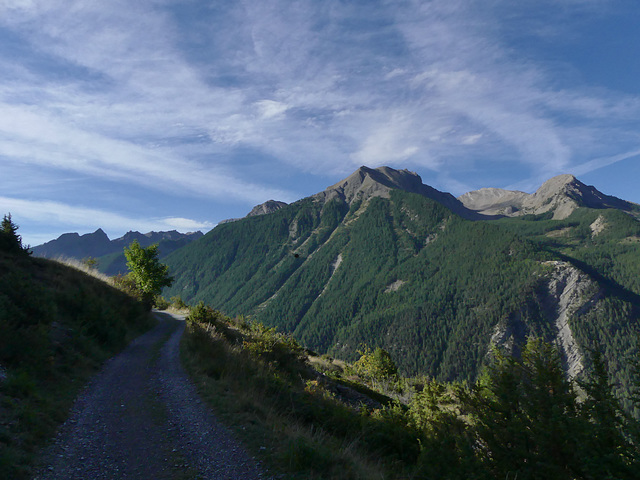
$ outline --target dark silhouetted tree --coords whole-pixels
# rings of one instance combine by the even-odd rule
[[[11,213],[8,213],[3,219],[0,225],[0,250],[17,253],[23,253],[30,254],[29,246],[25,247],[22,244],[22,237],[17,233],[18,227],[12,220]]]

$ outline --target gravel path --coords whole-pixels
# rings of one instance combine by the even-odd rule
[[[43,455],[42,466],[35,480],[68,479],[212,479],[247,480],[263,478],[258,463],[252,459],[229,431],[219,423],[201,402],[194,387],[189,381],[179,361],[179,344],[185,325],[183,320],[165,313],[156,313],[159,323],[155,328],[135,340],[120,354],[108,361],[100,372],[77,399],[68,420],[60,429],[52,445]]]

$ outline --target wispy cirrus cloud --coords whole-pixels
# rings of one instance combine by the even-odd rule
[[[0,104],[0,154],[16,163],[26,163],[91,175],[104,179],[118,180],[164,190],[178,190],[189,196],[220,198],[240,198],[259,203],[266,197],[292,198],[292,194],[286,191],[253,184],[229,174],[223,168],[213,165],[206,167],[196,162],[179,158],[168,149],[150,148],[67,125],[61,125],[60,121],[18,107]]]
[[[382,2],[369,9],[337,2],[266,0],[262,2],[247,1],[221,10],[199,10],[212,25],[190,42],[214,49],[216,56],[193,53],[185,27],[173,16],[178,9],[173,2],[141,2],[126,8],[95,2],[14,2],[13,21],[34,38],[33,43],[51,54],[87,69],[93,77],[104,79],[97,92],[78,82],[71,92],[53,91],[49,107],[88,128],[111,137],[130,139],[137,143],[159,141],[167,137],[199,138],[214,153],[247,145],[303,170],[313,171],[340,166],[346,171],[359,163],[412,163],[440,171],[456,167],[456,157],[465,152],[469,138],[475,138],[474,147],[496,158],[509,159],[546,172],[564,171],[581,151],[573,138],[592,134],[620,108],[630,109],[626,98],[586,91],[568,93],[556,87],[544,66],[517,59],[500,38],[494,14],[509,10],[501,0],[482,4],[474,0],[407,2],[392,6]],[[573,7],[592,8],[599,2],[573,2]],[[180,152],[180,140],[172,148]]]
[[[177,217],[146,218],[125,216],[104,210],[50,201],[33,201],[10,197],[0,196],[0,208],[12,214],[13,219],[21,219],[17,222],[28,221],[34,221],[53,226],[59,234],[81,227],[92,229],[102,228],[113,238],[119,237],[134,226],[143,232],[154,231],[163,231],[175,229],[183,231],[208,230],[216,225],[209,222]],[[26,235],[24,239],[25,243],[35,245],[52,238],[41,238],[36,235]]]
[[[32,187],[46,185],[45,177],[53,170],[87,179],[86,196],[104,179],[160,192],[169,189],[189,200],[226,201],[256,204],[272,197],[289,201],[310,193],[290,188],[291,178],[304,175],[337,178],[362,164],[407,167],[429,172],[440,185],[459,189],[509,170],[511,176],[537,181],[561,172],[607,164],[593,159],[621,159],[638,148],[639,98],[573,78],[571,67],[530,53],[531,41],[549,42],[576,41],[582,21],[607,14],[612,5],[604,0],[552,0],[513,2],[506,0],[357,1],[272,0],[232,2],[154,0],[124,1],[5,0],[0,7],[0,65],[5,78],[0,87],[0,173],[32,168]],[[132,201],[146,201],[131,191]]]

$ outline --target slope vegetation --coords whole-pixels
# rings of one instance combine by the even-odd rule
[[[89,375],[97,369],[100,363],[122,348],[135,336],[150,326],[148,317],[141,304],[100,279],[71,267],[50,260],[31,257],[24,252],[0,252],[0,374],[0,477],[17,479],[29,476],[33,453],[52,435],[56,426],[63,421],[74,398]]]
[[[521,345],[530,334],[564,344],[565,365],[589,364],[589,349],[605,349],[615,380],[628,387],[630,374],[626,356],[636,351],[639,299],[638,220],[620,210],[610,209],[610,198],[589,187],[583,197],[604,199],[597,209],[579,206],[580,195],[571,196],[575,211],[565,218],[553,220],[557,208],[566,211],[564,198],[574,190],[571,176],[551,183],[543,189],[545,197],[556,200],[543,214],[481,221],[452,197],[422,184],[418,175],[383,167],[374,170],[363,167],[345,180],[316,195],[283,207],[273,213],[221,225],[199,240],[165,258],[176,280],[168,295],[180,295],[191,303],[203,301],[231,315],[250,315],[260,322],[291,333],[307,347],[352,361],[363,344],[388,349],[404,374],[429,374],[441,380],[474,379],[492,343]],[[579,288],[567,287],[563,278],[581,278]],[[579,271],[571,277],[568,267]],[[573,295],[570,303],[562,294]]]
[[[202,239],[166,258],[176,282],[168,294],[179,294],[192,302],[203,300],[231,314],[250,314],[267,324],[289,331],[311,348],[351,359],[362,343],[381,345],[388,349],[407,373],[427,372],[445,379],[472,377],[486,352],[490,335],[496,320],[518,310],[523,299],[535,286],[535,272],[540,269],[535,246],[495,226],[463,220],[435,201],[418,194],[393,189],[388,198],[374,197],[349,204],[335,197],[326,203],[305,199],[267,216],[252,218],[220,226]],[[531,321],[531,330],[546,328]],[[534,319],[533,313],[526,309],[524,317]]]

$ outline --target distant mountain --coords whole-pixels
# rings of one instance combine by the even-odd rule
[[[534,196],[513,192],[485,195],[485,200],[467,203],[423,184],[418,174],[402,170],[362,167],[347,178],[317,194],[265,214],[219,225],[205,236],[164,258],[176,280],[165,295],[180,295],[191,304],[201,300],[231,315],[247,314],[264,323],[292,333],[307,347],[353,360],[362,343],[387,349],[405,374],[426,374],[441,379],[473,379],[493,342],[515,350],[529,334],[556,341],[563,351],[567,373],[578,375],[588,366],[591,347],[606,352],[615,379],[626,389],[630,381],[629,365],[622,360],[624,352],[632,351],[640,313],[640,222],[624,212],[629,203],[606,196],[568,176],[547,183]],[[532,214],[511,218],[490,209],[500,202]],[[572,200],[572,214],[564,210]]]
[[[268,200],[268,201],[261,204],[255,206],[244,218],[260,215],[263,215],[272,213],[287,205],[285,202],[272,200]],[[230,218],[220,221],[219,224],[223,224],[237,221],[242,218]]]
[[[273,200],[270,200],[262,204],[255,206],[246,216],[249,217],[259,215],[269,214],[274,212],[288,205],[287,203]]]
[[[90,257],[98,259],[98,269],[104,273],[111,275],[127,272],[126,261],[123,254],[124,248],[136,240],[144,247],[159,243],[159,253],[161,258],[203,236],[201,231],[183,234],[174,230],[162,232],[151,232],[144,234],[134,231],[127,232],[124,236],[111,241],[101,228],[92,233],[81,235],[77,233],[67,233],[54,240],[32,248],[33,254],[40,257],[53,258],[63,257],[81,260]]]
[[[53,258],[60,256],[81,259],[87,257],[98,257],[112,252],[113,248],[110,240],[106,234],[101,228],[92,233],[81,235],[77,233],[65,233],[56,239],[32,248],[33,254],[40,257]]]
[[[640,206],[602,193],[592,186],[588,186],[579,181],[572,175],[565,174],[554,177],[547,181],[533,195],[518,191],[512,191],[495,188],[485,188],[467,193],[457,199],[469,209],[484,215],[495,215],[514,216],[552,212],[555,220],[565,219],[579,207],[585,207],[597,209],[604,209],[611,208],[629,212],[640,210]]]

